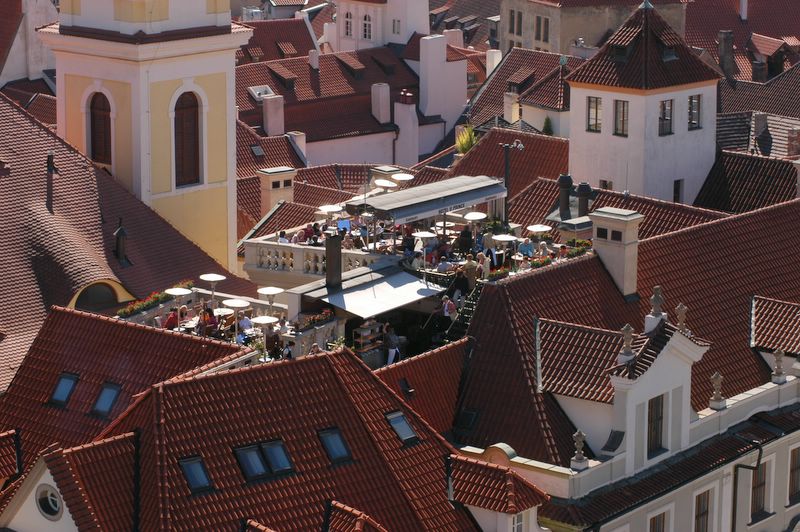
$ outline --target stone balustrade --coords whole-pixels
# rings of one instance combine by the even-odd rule
[[[285,244],[276,242],[274,238],[265,237],[245,241],[245,269],[253,269],[314,275],[324,275],[326,266],[325,250],[323,246],[316,247],[300,244]],[[380,259],[382,255],[358,250],[342,250],[342,268],[344,272],[363,266],[370,266]]]

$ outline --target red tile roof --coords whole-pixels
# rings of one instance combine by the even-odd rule
[[[286,166],[293,168],[299,168],[305,166],[288,136],[283,135],[270,137],[263,137],[259,135],[244,122],[237,120],[236,129],[237,155],[237,178],[243,178],[255,176],[258,170],[271,167]],[[254,153],[252,146],[260,146],[265,155],[259,156]]]
[[[372,114],[371,96],[367,94],[359,94],[302,103],[285,109],[285,118],[287,130],[303,131],[306,135],[308,142],[396,131],[396,127],[392,123],[382,124],[376,120]]]
[[[257,175],[251,177],[239,178],[237,181],[237,235],[239,239],[250,230],[262,217],[261,210],[261,196],[260,179]]]
[[[777,39],[763,35],[753,33],[750,38],[750,45],[759,53],[768,57],[771,56],[781,48],[789,48],[785,41],[781,39]]]
[[[295,181],[293,188],[293,198],[294,202],[306,205],[317,206],[342,203],[351,199],[354,195],[349,192],[331,188],[319,186],[304,182]]]
[[[572,71],[565,65],[560,65],[536,82],[518,98],[520,103],[560,111],[568,110],[570,102],[569,97],[569,87],[564,78]]]
[[[737,70],[735,77],[741,80],[752,80],[752,57],[748,54],[747,45],[752,33],[788,41],[795,41],[800,34],[800,13],[792,0],[763,0],[748,2],[747,20],[742,20],[739,15],[739,0],[704,0],[685,3],[686,19],[685,40],[691,46],[701,48],[709,52],[718,63],[718,31],[723,30],[733,30],[734,58]]]
[[[111,177],[4,96],[0,95],[0,159],[7,163],[10,174],[0,179],[0,261],[3,265],[3,274],[0,278],[0,328],[8,334],[0,343],[0,389],[6,388],[34,338],[51,304],[67,305],[77,293],[89,284],[110,280],[118,282],[138,298],[207,272],[219,272],[229,277],[216,288],[227,293],[255,295],[255,285],[228,272],[151,210],[134,197]],[[123,267],[114,255],[115,239],[113,235],[120,217],[128,234],[126,250],[130,265]],[[46,207],[46,156],[52,149],[58,173],[53,177],[53,214]],[[25,301],[24,313],[19,310],[18,301]]]
[[[797,187],[798,181],[797,172],[791,161],[733,152],[722,151],[718,156],[694,203],[698,206],[728,212],[738,213],[745,212],[797,198]]]
[[[545,76],[559,66],[561,55],[553,53],[519,48],[515,48],[506,54],[502,61],[470,101],[470,121],[474,124],[481,124],[492,118],[503,115],[503,94],[508,91],[509,79],[522,69],[534,71],[533,83]],[[567,67],[573,70],[583,63],[583,59],[567,55]]]
[[[238,350],[234,345],[142,326],[120,320],[58,307],[54,307],[43,324],[8,389],[0,401],[0,428],[19,430],[25,462],[28,466],[41,450],[52,443],[70,446],[86,443],[99,434],[104,427],[130,404],[132,396],[165,379]],[[66,407],[60,408],[48,404],[61,373],[79,374],[79,379]],[[91,411],[103,385],[108,382],[120,385],[120,393],[108,418],[92,415]]]
[[[38,120],[49,127],[53,128],[57,125],[56,108],[56,100],[55,96],[45,94],[37,93],[30,100],[24,108]]]
[[[464,40],[464,46],[471,46],[480,51],[486,51],[489,47],[489,28],[490,22],[487,18],[499,15],[501,3],[499,0],[429,0],[430,14],[440,14],[431,26],[432,33],[443,33],[448,27],[447,19],[456,19],[450,23],[450,28],[458,28],[462,26],[465,33]]]
[[[541,2],[558,6],[562,8],[583,7],[623,6],[635,6],[642,3],[638,0],[540,0]],[[650,0],[651,3],[655,5],[682,3],[682,0]]]
[[[245,24],[253,29],[253,33],[247,45],[242,48],[251,61],[269,61],[296,56],[307,56],[309,51],[315,48],[315,39],[309,31],[304,19],[278,19],[254,21],[249,21]],[[258,47],[262,52],[259,57],[254,57],[248,52],[251,47]],[[297,5],[297,0],[291,0]]]
[[[511,150],[510,156],[511,170],[509,188],[509,193],[512,197],[520,192],[539,176],[554,179],[568,170],[568,155],[569,147],[567,139],[498,128],[494,128],[487,134],[456,163],[449,169],[450,175],[485,175],[502,178],[505,172],[503,150],[498,144],[511,143],[518,139],[524,144],[523,151]]]
[[[501,362],[514,358],[498,354],[531,353],[533,337],[533,316],[616,330],[628,322],[641,331],[654,285],[661,285],[666,299],[665,310],[683,302],[690,309],[687,324],[693,332],[712,342],[709,350],[692,369],[692,406],[698,410],[705,408],[713,391],[708,376],[718,370],[724,374],[723,394],[728,397],[765,383],[771,372],[761,357],[750,350],[751,294],[800,301],[800,284],[794,282],[800,251],[800,236],[790,228],[800,214],[800,199],[779,205],[703,224],[639,241],[638,302],[626,302],[598,257],[587,256],[485,286],[469,331],[476,337],[476,346],[470,369],[474,376],[466,384],[463,406],[480,411],[475,429],[467,440],[483,446],[503,440],[524,456],[538,459],[558,457],[542,448],[542,426],[560,427],[565,421],[562,412],[535,412],[529,402],[547,398],[548,394],[535,394],[523,375],[530,371]],[[760,249],[758,258],[743,260],[738,249]],[[571,441],[565,441],[563,452],[571,448]],[[491,420],[482,424],[482,417]]]
[[[274,529],[321,529],[327,499],[360,510],[393,530],[474,530],[474,525],[463,509],[453,507],[447,500],[444,457],[454,453],[454,449],[387,387],[352,353],[345,351],[291,361],[271,363],[161,384],[150,389],[128,413],[112,426],[104,437],[141,430],[142,529],[172,528],[209,529],[238,526],[243,515]],[[297,473],[255,483],[245,483],[232,449],[246,444],[281,439]],[[200,496],[192,496],[177,461],[186,456],[201,456],[215,489]],[[339,428],[354,460],[332,467],[319,441],[318,431],[332,427]],[[414,445],[404,445],[391,428],[384,415],[401,410],[420,439]],[[98,489],[85,494],[94,507],[102,505],[113,492]]]
[[[387,532],[387,529],[366,514],[356,509],[336,501],[332,501],[330,519],[327,530],[335,532],[351,532],[362,531],[367,532],[371,531],[382,532]]]
[[[318,210],[318,206],[311,206],[290,202],[283,202],[281,201],[262,219],[252,229],[244,238],[256,238],[268,235],[283,230],[287,230],[287,235],[288,239],[292,237],[288,230],[300,226],[304,226],[309,223],[313,223],[316,219],[315,214]],[[242,247],[239,251],[243,251]]]
[[[796,118],[800,118],[800,99],[796,97],[800,90],[800,66],[796,65],[782,74],[771,79],[765,84],[745,81],[720,81],[720,105],[723,113],[751,111],[760,111],[772,114]]]
[[[534,507],[541,505],[549,500],[549,496],[508,467],[482,462],[465,456],[451,455],[453,492],[455,500],[463,504],[506,514],[517,514]]]
[[[412,357],[395,364],[381,368],[374,373],[417,412],[439,433],[448,433],[453,424],[463,368],[465,364],[469,347],[466,338],[429,352]]]
[[[336,7],[334,3],[328,2],[319,10],[309,14],[313,30],[317,39],[321,38],[324,33],[324,23],[331,23],[335,22]]]
[[[788,354],[800,356],[800,303],[790,302],[767,298],[756,295],[753,299],[752,306],[752,320],[751,345],[756,348],[769,351],[781,349]]]
[[[17,432],[14,428],[0,433],[0,478],[6,479],[17,473],[22,473],[18,470],[17,451]]]
[[[698,57],[653,8],[640,7],[616,31],[596,54],[567,77],[568,82],[647,90],[707,81],[717,80],[720,76]]]
[[[0,19],[0,72],[2,72],[21,23],[23,18],[22,5],[22,0],[8,0],[3,7],[3,15]]]
[[[611,191],[594,189],[589,202],[589,213],[600,207],[613,207],[634,210],[646,216],[639,227],[639,237],[643,239],[726,217],[725,213],[678,203],[668,202],[657,199]],[[557,223],[544,219],[551,213],[558,209],[559,187],[554,179],[537,178],[521,192],[509,200],[510,208],[510,220],[525,226],[537,223],[544,223],[552,226],[555,230],[549,235],[558,240]],[[578,216],[573,210],[569,216]]]

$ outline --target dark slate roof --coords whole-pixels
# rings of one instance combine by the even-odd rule
[[[800,65],[796,65],[764,84],[747,81],[730,81],[724,80],[720,82],[719,98],[721,111],[727,113],[749,111],[760,111],[782,116],[800,118],[800,100],[797,96],[800,92]]]

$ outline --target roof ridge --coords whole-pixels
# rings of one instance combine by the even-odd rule
[[[57,450],[65,454],[72,454],[96,447],[134,436],[134,432],[131,431],[101,439],[93,440],[87,443],[65,448],[61,448]]]
[[[616,331],[572,322],[568,322],[547,318],[539,317],[540,322],[548,322],[560,326],[583,330],[589,332],[610,334],[616,336],[624,336],[623,331]],[[633,333],[634,338],[641,337],[645,337],[646,335],[639,333]]]
[[[800,302],[796,302],[785,300],[773,298],[767,296],[763,296],[758,294],[754,294],[752,299],[757,299],[761,300],[768,301],[796,306],[800,306]],[[2,435],[0,433],[0,438]]]
[[[509,469],[505,471],[506,483],[508,495],[508,509],[512,512],[516,514],[517,512],[516,498],[516,494],[514,478],[513,472]]]
[[[648,203],[667,206],[673,209],[678,209],[690,212],[713,214],[717,215],[721,218],[729,217],[732,214],[713,209],[686,204],[678,202],[672,202],[657,198],[634,194],[626,194],[621,191],[598,189],[593,189],[599,194],[619,197],[624,198],[631,198]]]
[[[466,344],[468,341],[468,337],[466,336],[457,340],[436,348],[402,360],[394,364],[381,367],[373,371],[374,375],[379,375],[391,368],[401,367],[413,360],[417,360],[430,358],[436,354],[440,353],[455,347],[460,347],[461,344]]]

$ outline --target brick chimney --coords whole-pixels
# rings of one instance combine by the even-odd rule
[[[734,77],[735,65],[733,54],[733,34],[732,30],[720,30],[718,34],[718,53],[720,66],[726,77]]]
[[[391,107],[390,88],[387,83],[374,83],[371,87],[371,95],[372,115],[380,124],[386,124],[391,122]]]
[[[637,296],[638,266],[638,231],[639,225],[644,217],[636,211],[607,207],[602,207],[588,214],[592,222],[594,230],[593,249],[601,260],[623,296],[629,300],[635,300]]]
[[[267,136],[272,136],[282,135],[285,133],[284,112],[284,96],[274,94],[265,96],[262,101],[262,107],[263,123],[262,127]]]
[[[756,60],[752,62],[752,81],[756,82],[765,83],[768,78],[768,68],[767,63],[763,61]]]
[[[787,157],[796,157],[800,156],[800,128],[793,128],[788,130],[787,135]]]

